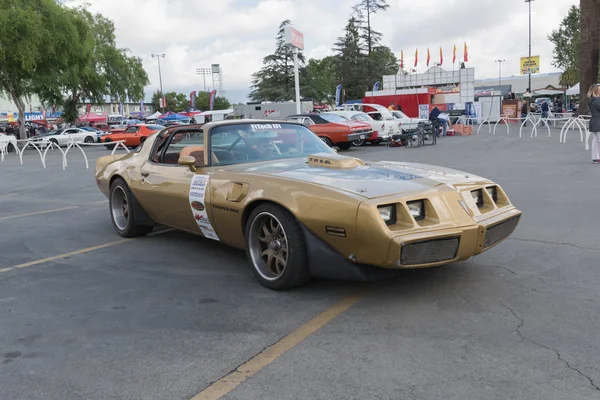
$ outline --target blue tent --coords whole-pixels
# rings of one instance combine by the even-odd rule
[[[190,118],[179,114],[174,113],[160,118],[161,119],[164,121],[172,121],[185,120]]]

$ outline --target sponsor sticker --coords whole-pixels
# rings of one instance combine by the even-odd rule
[[[209,175],[194,175],[190,186],[189,199],[191,210],[195,220],[199,227],[203,235],[207,238],[219,241],[219,239],[208,217],[205,204],[205,192],[209,179]]]
[[[251,124],[250,126],[252,131],[263,130],[282,129],[282,128],[281,124]]]

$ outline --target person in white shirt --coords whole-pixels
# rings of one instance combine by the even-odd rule
[[[446,136],[448,127],[450,126],[451,128],[451,121],[449,115],[445,113],[440,113],[438,117],[442,125],[443,130],[442,131],[442,136]]]

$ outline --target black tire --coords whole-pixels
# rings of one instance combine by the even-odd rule
[[[365,144],[366,141],[363,139],[358,139],[360,140],[356,140],[352,142],[352,145],[356,147],[359,147]]]
[[[58,141],[55,139],[51,139],[49,140],[52,144],[53,143],[57,146],[59,146]]]
[[[94,141],[93,137],[89,136],[85,138],[84,141],[86,143],[94,143]]]
[[[272,204],[262,204],[252,211],[245,228],[246,253],[255,277],[265,287],[275,290],[283,290],[302,286],[309,282],[311,278],[308,262],[307,249],[304,236],[299,224],[291,213],[279,206]],[[265,223],[272,228],[272,221],[276,221],[276,226],[282,227],[280,230],[274,229],[269,230],[274,234],[267,235],[263,229]],[[277,265],[285,257],[285,266]],[[268,251],[273,251],[269,256],[264,254]],[[262,258],[267,256],[267,262]],[[274,265],[270,265],[274,259]],[[281,271],[272,271],[274,270],[281,269]]]
[[[141,207],[123,179],[117,177],[110,186],[109,207],[112,223],[116,232],[120,235],[127,238],[142,236],[146,235],[153,230],[153,226],[141,225],[137,223],[136,218],[140,217],[137,213],[143,213]]]
[[[323,136],[324,137],[320,137],[321,140],[330,147],[333,147],[333,144],[331,140],[327,137]]]
[[[15,148],[12,143],[8,143],[7,148],[7,152],[11,152],[15,150]]]
[[[106,139],[104,143],[105,143],[105,145],[106,149],[111,150],[113,150],[114,149],[116,145],[114,144],[108,144],[112,142],[112,140],[110,139]]]
[[[336,146],[340,148],[342,150],[347,150],[351,148],[352,146],[352,142],[343,142],[341,143],[337,143]]]
[[[144,142],[146,139],[145,135],[144,137],[141,137],[140,140],[140,144],[144,143]]]

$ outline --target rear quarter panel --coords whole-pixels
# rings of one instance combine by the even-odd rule
[[[345,126],[331,123],[327,124],[323,124],[313,125],[309,127],[314,133],[321,137],[322,136],[328,137],[333,143],[339,143],[348,142],[347,136],[350,132],[349,128]]]

